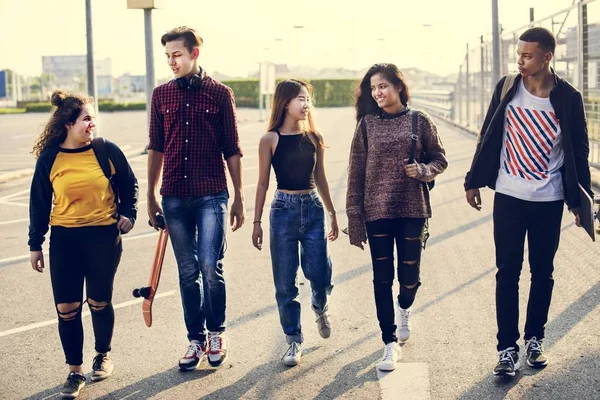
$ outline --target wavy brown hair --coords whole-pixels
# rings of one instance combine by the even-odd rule
[[[93,104],[94,100],[90,97],[85,97],[75,94],[69,94],[61,90],[55,90],[51,97],[51,105],[56,106],[49,120],[46,124],[42,132],[36,140],[32,153],[37,158],[46,149],[52,146],[56,146],[65,141],[67,134],[67,125],[74,123],[80,115],[83,107],[87,104]]]
[[[190,53],[192,53],[195,47],[201,47],[203,44],[203,38],[192,28],[185,26],[181,26],[173,29],[165,33],[161,38],[161,44],[165,47],[166,43],[178,40],[183,40],[185,46]]]
[[[371,66],[356,89],[355,94],[355,106],[357,122],[366,115],[373,113],[379,110],[377,103],[373,98],[371,92],[371,77],[376,74],[381,74],[383,78],[400,90],[400,102],[406,107],[410,98],[409,89],[404,76],[395,64],[388,63],[382,63]]]
[[[302,88],[306,88],[310,98],[312,98],[313,92],[312,85],[305,81],[294,79],[288,79],[278,83],[273,97],[271,115],[267,131],[270,132],[280,128],[284,123],[286,112],[286,107],[292,100],[298,96]],[[306,121],[302,121],[303,127],[302,134],[309,139],[315,147],[319,146],[324,147],[324,143],[321,135],[316,128],[312,115],[313,109],[311,104]]]

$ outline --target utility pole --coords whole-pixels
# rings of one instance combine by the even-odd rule
[[[499,25],[498,4],[498,0],[492,0],[492,25],[493,47],[492,62],[493,66],[492,73],[492,79],[493,85],[500,80],[500,36]]]
[[[96,79],[93,48],[92,19],[91,0],[85,0],[86,4],[86,28],[87,50],[87,81],[88,95],[94,98],[96,118],[98,117],[98,101],[96,85]],[[97,135],[98,130],[97,127],[94,131],[94,137],[98,136]]]

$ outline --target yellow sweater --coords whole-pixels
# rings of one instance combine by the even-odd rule
[[[109,181],[105,176],[98,162],[94,152],[90,145],[84,148],[73,150],[61,149],[57,155],[51,169],[49,178],[53,189],[53,206],[50,216],[50,225],[68,227],[97,226],[109,225],[116,222],[115,216],[117,211],[112,188]],[[114,175],[114,165],[110,162],[111,171]]]

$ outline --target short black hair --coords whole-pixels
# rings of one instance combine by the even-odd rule
[[[519,37],[519,40],[530,42],[537,42],[540,49],[546,52],[550,52],[554,54],[556,47],[556,41],[555,37],[553,33],[547,29],[542,27],[535,27],[527,30]]]

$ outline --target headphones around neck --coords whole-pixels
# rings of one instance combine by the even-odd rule
[[[202,68],[203,67],[199,67],[199,74],[193,74],[189,79],[183,78],[176,78],[175,81],[178,87],[182,89],[191,88],[200,89],[202,83],[204,72]]]

